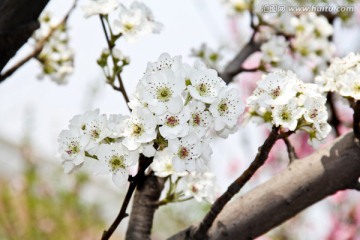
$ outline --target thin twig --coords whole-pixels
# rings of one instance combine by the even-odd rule
[[[112,44],[111,40],[109,37],[108,32],[106,28],[104,20],[104,16],[100,15],[99,15],[101,23],[105,36],[108,46],[110,53],[114,66],[116,65],[116,61],[114,55],[113,57],[113,52],[114,44]],[[117,73],[116,76],[118,80],[119,84],[119,87],[115,86],[113,83],[111,84],[114,90],[120,91],[122,94],[125,100],[130,111],[132,111],[131,110],[128,105],[129,101],[130,101],[126,91],[124,87],[120,73]]]
[[[252,37],[251,39],[240,51],[235,57],[232,61],[229,62],[222,73],[220,73],[220,77],[228,84],[228,83],[232,82],[234,76],[244,71],[244,68],[242,67],[243,63],[247,60],[249,56],[256,52],[260,50],[261,43],[256,43]]]
[[[360,140],[360,100],[357,100],[354,105],[353,110],[354,108],[353,121],[353,129],[355,137]]]
[[[130,176],[129,179],[130,184],[124,200],[122,204],[121,208],[116,218],[109,228],[108,230],[104,231],[101,240],[108,240],[112,235],[123,219],[129,215],[125,212],[128,206],[134,191],[139,183],[145,178],[145,171],[149,166],[152,162],[152,158],[148,158],[142,155],[141,154],[139,161],[139,165],[137,174],[133,177]]]
[[[283,139],[283,140],[285,143],[287,148],[289,160],[291,164],[295,159],[298,159],[297,155],[294,148],[289,139],[286,135]]]
[[[327,96],[327,102],[330,108],[331,113],[331,117],[328,122],[329,122],[330,125],[332,125],[335,131],[337,137],[341,135],[340,134],[338,127],[340,126],[341,122],[338,117],[337,114],[336,108],[334,102],[335,101],[334,97],[335,97],[333,93],[329,92]]]
[[[206,239],[207,232],[213,223],[215,219],[222,210],[227,203],[231,200],[233,196],[239,192],[242,188],[250,179],[255,173],[265,162],[271,149],[275,143],[279,139],[278,128],[274,126],[268,137],[260,148],[254,160],[241,176],[236,179],[228,188],[224,194],[223,194],[215,201],[210,210],[203,219],[200,224],[198,228],[195,230],[193,235],[194,239]]]
[[[73,4],[67,13],[61,21],[50,29],[49,33],[37,42],[32,52],[30,53],[18,62],[16,64],[0,75],[0,83],[1,83],[15,72],[26,63],[33,58],[37,57],[40,54],[44,47],[46,43],[50,38],[52,35],[58,28],[66,23],[74,9],[76,8],[78,0],[74,0]]]

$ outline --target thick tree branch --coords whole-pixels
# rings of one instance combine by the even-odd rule
[[[191,237],[195,239],[205,239],[207,234],[208,229],[211,227],[214,221],[218,215],[223,209],[228,202],[234,197],[250,179],[255,173],[265,162],[271,149],[279,137],[278,131],[278,127],[273,127],[273,128],[268,137],[260,148],[254,160],[241,176],[238,177],[219,198],[215,201],[210,210],[203,219],[199,225],[199,227],[195,229],[191,232]]]
[[[246,59],[251,55],[256,52],[260,50],[261,43],[256,43],[252,37],[251,39],[240,51],[230,63],[228,63],[223,72],[219,74],[220,76],[227,84],[231,82],[234,76],[244,71],[247,71],[242,66]]]
[[[45,7],[49,0],[4,0],[0,2],[0,57],[0,73],[4,67],[10,59],[14,56],[17,51],[28,39],[36,29],[40,26],[38,21],[38,17]]]
[[[127,240],[143,240],[150,239],[150,235],[152,227],[153,219],[156,209],[159,207],[158,202],[162,191],[164,187],[165,178],[159,178],[154,175],[155,174],[151,174],[146,177],[145,181],[139,184],[136,191],[134,196],[133,205],[130,217],[129,226],[127,230],[126,237]]]
[[[116,218],[109,228],[109,229],[104,231],[102,235],[102,240],[106,240],[110,239],[110,238],[118,226],[124,218],[128,216],[126,212],[127,208],[129,204],[134,191],[138,185],[139,184],[143,183],[145,178],[145,171],[149,166],[152,162],[153,158],[148,158],[143,155],[141,155],[139,159],[139,164],[138,171],[135,177],[130,176],[129,179],[130,185],[129,185],[127,193],[124,200],[123,201],[121,208]]]
[[[359,141],[355,139],[353,133],[349,133],[326,147],[305,158],[300,160],[296,160],[280,173],[268,181],[242,196],[229,203],[218,216],[208,233],[209,239],[253,239],[263,234],[294,216],[304,209],[319,201],[324,198],[333,194],[340,190],[351,189],[358,181],[360,174],[360,148]],[[189,233],[191,228],[189,228],[175,235],[171,239],[189,239]]]

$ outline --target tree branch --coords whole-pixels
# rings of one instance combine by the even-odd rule
[[[227,84],[231,82],[234,76],[244,71],[247,71],[242,66],[246,59],[251,55],[256,52],[260,50],[261,43],[257,43],[255,42],[253,36],[251,39],[240,51],[230,63],[228,63],[223,72],[219,74],[220,76]]]
[[[332,125],[335,131],[337,137],[340,136],[339,130],[338,127],[339,127],[341,123],[337,115],[337,113],[334,102],[335,102],[334,95],[334,93],[330,92],[329,92],[327,96],[327,102],[330,108],[331,114],[331,116],[328,121],[330,125]]]
[[[114,65],[116,65],[115,57],[114,57],[113,53],[113,49],[115,46],[111,41],[111,40],[107,31],[104,20],[104,16],[100,15],[99,15],[101,23],[105,36],[108,46],[112,60]],[[130,112],[131,112],[131,110],[128,104],[130,100],[125,89],[120,73],[117,73],[116,76],[119,82],[119,87],[115,86],[112,82],[111,85],[115,91],[116,90],[121,92],[127,105]],[[110,30],[110,35],[112,38],[112,33]]]
[[[77,3],[78,0],[75,0],[73,4],[70,9],[62,20],[57,24],[51,28],[48,34],[41,39],[41,40],[37,42],[32,52],[30,53],[18,62],[16,64],[0,75],[0,83],[4,81],[5,79],[9,77],[16,71],[26,63],[33,58],[38,56],[40,54],[44,47],[46,43],[55,31],[61,26],[65,24],[70,16],[70,15],[76,7]]]
[[[126,212],[127,206],[128,206],[133,193],[139,183],[143,182],[145,177],[145,171],[149,166],[152,162],[152,158],[148,158],[142,155],[141,155],[139,159],[139,164],[138,171],[135,177],[133,177],[129,176],[129,180],[130,184],[126,195],[121,207],[120,211],[118,215],[108,230],[104,231],[101,240],[108,240],[112,235],[118,226],[124,218],[128,216]]]
[[[298,159],[296,152],[288,137],[286,135],[283,139],[283,140],[285,143],[287,148],[288,154],[289,159],[290,163],[296,159]]]
[[[353,122],[353,126],[354,134],[356,137],[356,138],[360,140],[360,100],[356,100],[356,102],[354,104]]]
[[[0,73],[4,67],[7,63],[15,54],[18,50],[28,39],[32,34],[40,25],[38,21],[38,17],[45,7],[49,0],[4,0],[0,2],[0,57]]]
[[[195,229],[191,232],[192,238],[197,239],[205,239],[207,234],[208,229],[211,227],[215,219],[218,215],[223,209],[226,204],[231,200],[233,196],[239,192],[242,188],[250,179],[255,173],[265,162],[271,149],[275,143],[279,136],[278,132],[279,128],[274,126],[268,137],[260,148],[254,160],[241,176],[234,181],[228,188],[224,194],[223,194],[215,201],[210,210],[203,219],[199,225],[199,227]]]
[[[130,217],[128,228],[126,234],[126,240],[136,240],[140,239],[143,240],[150,239],[150,235],[152,227],[154,214],[158,207],[159,207],[158,202],[162,191],[164,187],[165,178],[160,178],[156,177],[153,173],[149,174],[144,181],[138,185],[137,189],[134,196],[133,205]]]
[[[238,240],[253,239],[263,234],[294,216],[304,209],[320,200],[341,190],[354,188],[360,175],[360,148],[359,141],[355,139],[353,133],[349,133],[324,148],[305,158],[300,160],[296,160],[280,173],[268,181],[230,203],[225,208],[218,216],[208,233],[209,239],[236,239]],[[189,228],[169,238],[174,240],[183,239],[189,239]]]

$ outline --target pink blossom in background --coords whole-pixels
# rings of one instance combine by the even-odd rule
[[[231,179],[235,177],[239,174],[240,170],[242,167],[242,160],[239,158],[234,158],[228,162],[227,165],[226,176],[227,176]]]
[[[327,238],[327,240],[359,240],[360,238],[360,236],[356,236],[357,229],[358,227],[354,225],[351,225],[347,223],[341,222],[335,215],[332,220],[333,220],[333,225],[331,229]]]
[[[348,197],[348,192],[346,191],[339,191],[333,195],[329,198],[331,202],[335,204],[339,204],[345,201]]]

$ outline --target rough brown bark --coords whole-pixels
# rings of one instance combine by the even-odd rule
[[[28,39],[32,35],[33,31],[39,27],[38,17],[45,7],[49,0],[2,0],[0,3],[0,66],[0,73],[4,67],[10,59],[14,56],[17,51]]]
[[[280,173],[268,181],[242,196],[229,203],[218,216],[208,233],[209,239],[252,239],[263,234],[299,213],[299,212],[324,198],[333,194],[340,190],[351,188],[357,182],[360,175],[360,146],[358,140],[354,138],[354,133],[349,133],[326,147],[303,159],[296,160]],[[171,237],[172,240],[187,239],[191,239],[191,227]]]
[[[152,229],[153,219],[155,212],[158,207],[158,202],[165,182],[165,178],[159,178],[152,174],[148,175],[144,182],[138,186],[134,196],[132,209],[129,222],[128,228],[126,234],[126,240],[143,240],[150,239],[151,229]]]

